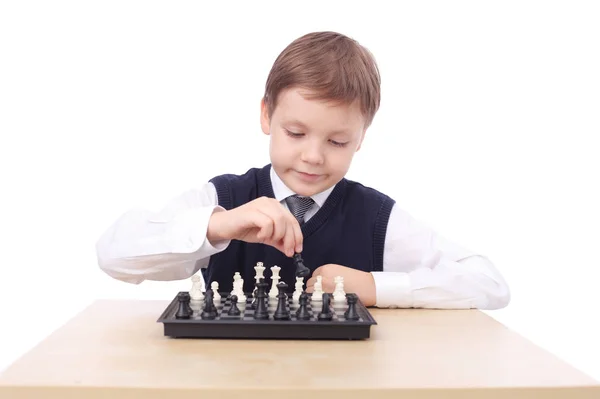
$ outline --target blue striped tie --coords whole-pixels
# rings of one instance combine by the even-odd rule
[[[304,216],[306,212],[310,209],[314,202],[311,197],[301,197],[297,195],[293,195],[286,198],[285,200],[291,212],[298,221],[298,222],[303,223]]]

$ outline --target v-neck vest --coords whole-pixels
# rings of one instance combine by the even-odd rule
[[[337,264],[368,272],[382,270],[385,236],[390,213],[395,201],[376,190],[344,178],[334,188],[323,205],[301,228],[304,237],[302,255],[305,265],[313,271],[318,267],[330,263]],[[257,262],[263,262],[265,280],[270,283],[271,267],[276,265],[280,267],[280,280],[287,283],[289,293],[294,290],[295,281],[293,260],[269,245],[232,240],[225,250],[212,256],[207,267],[202,271],[208,287],[213,280],[218,282],[220,291],[228,292],[232,290],[234,273],[239,271],[244,281],[244,292],[253,292],[255,282],[254,278]],[[261,197],[275,198],[272,187],[269,164],[261,168],[252,168],[242,175],[226,174],[218,176],[210,180],[214,185],[218,196],[218,204],[227,210],[231,210]]]

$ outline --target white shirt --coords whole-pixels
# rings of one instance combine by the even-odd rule
[[[444,239],[429,228],[413,218],[395,204],[389,218],[384,247],[383,271],[372,273],[376,287],[376,307],[460,309],[470,308],[487,309],[498,309],[506,306],[510,300],[509,288],[501,275],[486,257],[470,252]],[[225,241],[211,244],[206,237],[210,217],[217,208],[224,210],[218,204],[218,197],[213,183],[207,183],[198,188],[189,190],[172,200],[158,214],[144,209],[132,209],[117,219],[98,240],[96,247],[99,267],[110,276],[121,281],[138,284],[146,280],[179,280],[189,278],[208,265],[211,256],[226,249],[230,241]],[[271,168],[271,180],[275,198],[287,208],[284,199],[293,193]],[[315,203],[305,216],[306,222],[321,208],[334,187],[312,197]]]

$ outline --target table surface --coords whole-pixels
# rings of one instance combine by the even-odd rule
[[[0,376],[0,398],[126,398],[238,398],[304,398],[322,393],[329,398],[446,398],[600,398],[600,383],[574,368],[477,310],[370,309],[378,324],[372,327],[370,340],[360,341],[245,340],[179,339],[164,337],[162,324],[156,321],[169,301],[100,300],[95,302],[7,368]]]

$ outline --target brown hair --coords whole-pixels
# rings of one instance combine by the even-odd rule
[[[287,46],[276,59],[267,79],[265,90],[264,99],[270,119],[275,109],[279,93],[284,90],[293,86],[306,89],[312,93],[306,99],[324,100],[348,104],[359,101],[361,111],[366,120],[365,129],[371,124],[380,104],[380,74],[375,60],[372,54],[355,40],[335,32],[313,32],[305,35],[297,39]]]

